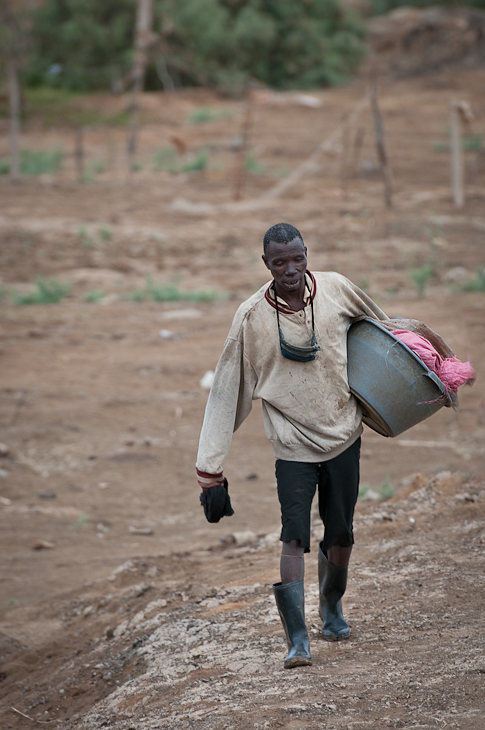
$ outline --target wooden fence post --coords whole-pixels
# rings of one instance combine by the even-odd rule
[[[453,99],[450,106],[450,139],[451,161],[451,179],[453,198],[454,204],[458,207],[463,207],[465,201],[464,192],[463,158],[460,110],[460,103]]]
[[[138,0],[136,22],[135,45],[135,55],[132,73],[132,95],[130,107],[130,125],[127,144],[129,175],[131,175],[133,163],[133,158],[137,151],[138,119],[139,95],[143,88],[147,58],[147,49],[150,43],[153,23],[153,0]]]
[[[240,150],[236,164],[235,179],[233,194],[232,198],[235,202],[241,200],[244,186],[247,176],[247,159],[252,121],[253,111],[253,102],[251,89],[247,90],[247,96],[241,131],[241,145]]]
[[[9,95],[10,136],[10,177],[12,181],[17,181],[20,176],[20,85],[18,68],[15,60],[11,60],[8,65]]]
[[[79,183],[84,183],[84,143],[83,128],[81,125],[76,127],[75,132],[75,151],[74,151],[76,171],[76,177]]]
[[[378,102],[376,86],[375,83],[370,86],[369,95],[373,117],[376,146],[379,163],[384,183],[384,197],[386,208],[392,208],[392,174],[388,158],[385,144],[383,124]]]

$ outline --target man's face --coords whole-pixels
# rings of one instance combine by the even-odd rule
[[[295,294],[304,289],[305,283],[304,277],[307,266],[307,249],[300,238],[295,238],[287,243],[279,243],[271,241],[267,248],[266,253],[262,258],[266,266],[271,272],[275,281],[277,290],[281,293],[286,293]]]

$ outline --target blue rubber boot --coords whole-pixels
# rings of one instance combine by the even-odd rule
[[[319,605],[319,615],[323,622],[322,631],[323,638],[328,641],[336,641],[350,638],[350,628],[343,616],[341,599],[346,589],[348,568],[338,567],[329,562],[322,548],[322,543],[320,543],[318,561],[319,589],[320,598]]]
[[[273,589],[276,603],[287,639],[289,653],[284,663],[284,668],[291,668],[299,666],[306,666],[312,664],[309,645],[309,639],[304,616],[304,584],[303,579],[285,584],[279,583],[273,584]]]

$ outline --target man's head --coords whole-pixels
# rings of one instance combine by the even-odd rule
[[[271,272],[275,281],[277,294],[284,297],[285,294],[302,294],[305,286],[305,281],[304,277],[307,265],[306,255],[307,251],[300,233],[294,226],[284,223],[273,225],[265,234],[263,241],[264,249],[263,260],[266,266]]]

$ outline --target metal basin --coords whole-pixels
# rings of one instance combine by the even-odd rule
[[[443,406],[452,404],[444,385],[435,373],[428,368],[405,344],[380,325],[370,320],[362,320],[351,325],[348,331],[348,378],[350,389],[361,405],[364,423],[383,436],[394,437],[434,414]]]

